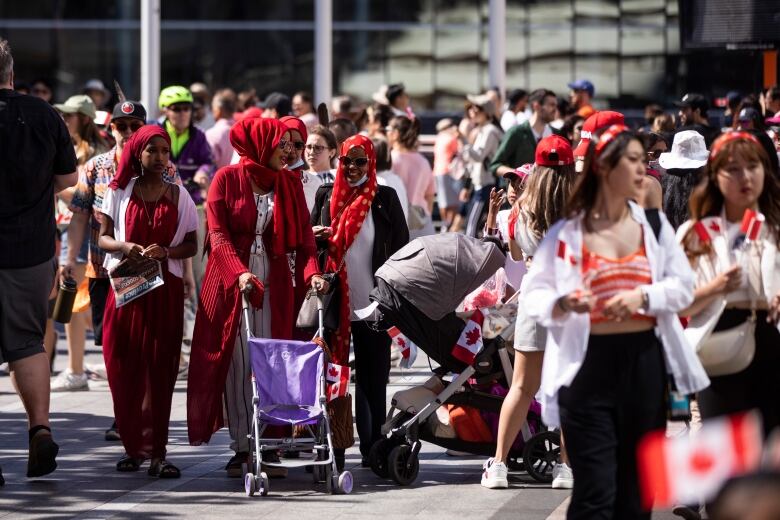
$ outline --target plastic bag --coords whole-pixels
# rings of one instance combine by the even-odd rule
[[[470,313],[477,309],[484,309],[494,307],[502,302],[504,298],[507,286],[507,280],[505,270],[501,267],[496,273],[489,278],[478,288],[466,297],[456,311],[458,313]]]

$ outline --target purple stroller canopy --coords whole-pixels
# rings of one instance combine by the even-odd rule
[[[312,342],[251,338],[248,345],[252,369],[255,376],[255,384],[259,399],[258,408],[259,419],[266,423],[279,425],[313,423],[322,413],[319,403],[319,389],[320,379],[323,373],[324,353],[319,346]]]

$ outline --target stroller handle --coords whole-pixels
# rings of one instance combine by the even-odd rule
[[[318,322],[318,329],[315,337],[319,337],[324,339],[325,335],[324,319],[325,311],[324,302],[321,295],[313,290],[309,297],[315,297],[317,300]],[[244,292],[242,295],[242,307],[243,319],[247,337],[248,339],[253,337],[252,330],[250,324],[250,317],[249,312],[251,305],[249,301],[248,294]]]

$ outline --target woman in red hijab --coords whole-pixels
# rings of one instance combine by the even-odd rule
[[[246,461],[251,450],[248,439],[252,423],[252,393],[245,326],[241,324],[241,292],[248,289],[255,308],[250,314],[251,328],[255,337],[292,339],[298,309],[293,287],[303,288],[313,282],[322,283],[315,260],[316,249],[300,181],[297,175],[283,168],[283,156],[293,145],[288,128],[278,120],[262,118],[247,118],[235,124],[230,133],[231,143],[241,157],[240,163],[221,168],[213,180],[208,194],[207,207],[208,233],[204,247],[209,256],[203,283],[193,337],[188,382],[188,428],[190,441],[194,446],[209,441],[212,434],[222,427],[226,415],[235,455],[226,466],[229,476],[241,477],[241,464]],[[223,416],[223,395],[226,409]]]
[[[355,311],[370,305],[368,295],[374,287],[374,273],[389,257],[409,241],[409,233],[401,204],[393,187],[377,185],[376,170],[376,157],[372,141],[368,137],[357,135],[347,139],[341,146],[339,164],[334,183],[322,186],[317,193],[311,221],[318,235],[318,244],[327,251],[326,272],[337,272],[340,294],[339,327],[332,335],[329,342],[334,364],[348,365],[350,338],[354,344],[356,379],[356,421],[362,455],[365,463],[372,444],[381,437],[380,428],[386,417],[386,386],[390,365],[390,339],[386,332],[376,330],[369,322],[376,321],[375,316],[364,320],[357,318]],[[344,466],[343,450],[335,450],[337,465]]]
[[[116,419],[126,454],[117,464],[117,471],[137,471],[144,460],[151,459],[149,475],[164,478],[179,478],[180,470],[165,460],[172,395],[177,377],[183,330],[184,289],[182,279],[184,259],[194,256],[197,250],[196,232],[198,225],[196,208],[187,191],[178,185],[167,182],[163,177],[170,159],[170,137],[157,125],[146,125],[137,131],[125,145],[117,171],[103,200],[99,246],[107,252],[105,266],[110,271],[124,259],[153,259],[159,262],[164,284],[129,301],[110,291],[105,305],[103,350]]]

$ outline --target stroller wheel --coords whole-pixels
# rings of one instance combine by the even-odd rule
[[[352,475],[350,471],[345,471],[339,475],[337,485],[339,493],[344,494],[350,494],[353,488],[353,479]]]
[[[560,433],[556,431],[543,431],[533,436],[526,444],[523,451],[523,462],[525,469],[532,478],[538,482],[549,483],[553,481],[552,471],[560,455]]]
[[[257,489],[256,488],[256,483],[254,474],[250,473],[246,473],[244,477],[245,492],[248,497],[253,497]]]
[[[392,449],[388,457],[388,465],[390,475],[395,482],[403,486],[411,484],[416,478],[419,471],[419,460],[417,456],[412,453],[411,445],[403,444]]]
[[[375,442],[372,446],[370,450],[368,459],[372,470],[379,478],[389,478],[388,458],[389,454],[393,447],[389,439],[384,438]]]
[[[260,492],[261,496],[267,496],[269,489],[269,477],[265,472],[261,472],[259,476],[257,477],[255,482],[259,492]]]

